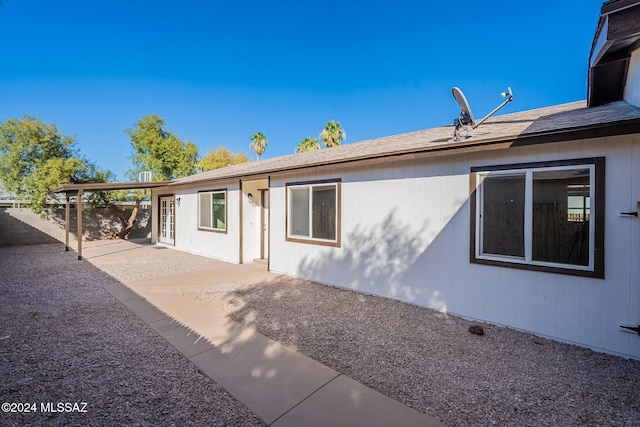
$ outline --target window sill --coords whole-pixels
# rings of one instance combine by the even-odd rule
[[[579,266],[575,268],[567,267],[533,264],[522,262],[518,262],[502,260],[473,257],[469,262],[476,264],[487,265],[501,267],[518,269],[530,271],[535,271],[559,274],[582,277],[586,277],[604,279],[604,270],[602,269],[589,270],[588,267],[583,268]]]
[[[198,231],[210,232],[223,234],[227,234],[227,230],[225,229],[214,229],[204,228],[198,227]]]
[[[332,247],[340,247],[340,241],[335,241],[315,239],[303,238],[287,237],[286,240],[288,242],[301,243]]]

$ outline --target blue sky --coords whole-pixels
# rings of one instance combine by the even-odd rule
[[[69,0],[3,0],[0,16],[0,121],[28,114],[57,125],[62,132],[76,136],[78,149],[101,167],[114,171],[123,181],[130,166],[130,141],[124,129],[133,127],[139,118],[154,112],[166,120],[168,130],[197,144],[201,154],[220,145],[255,156],[249,149],[251,135],[259,130],[269,138],[264,158],[293,153],[298,142],[307,136],[316,137],[329,120],[339,121],[347,134],[347,143],[450,124],[459,112],[450,92],[452,85],[463,89],[476,117],[482,117],[502,101],[499,94],[511,85],[516,100],[501,112],[507,113],[585,99],[588,57],[602,1],[586,0],[519,2],[498,0],[486,2],[460,0],[455,2],[398,1],[215,1],[113,0],[108,2]]]

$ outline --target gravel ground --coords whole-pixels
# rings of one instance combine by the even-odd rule
[[[546,340],[527,333],[483,324],[485,336],[470,335],[468,329],[472,322],[394,300],[376,297],[265,272],[259,279],[223,283],[182,292],[198,301],[225,312],[232,318],[384,394],[454,426],[576,426],[580,425],[640,426],[640,362],[598,353],[584,348]],[[38,247],[33,268],[21,261],[31,248],[0,249],[0,276],[13,278],[0,286],[11,305],[0,303],[0,337],[13,336],[0,342],[0,373],[11,380],[0,385],[0,395],[13,399],[89,401],[91,411],[82,418],[55,416],[60,424],[97,419],[96,424],[127,424],[131,420],[148,425],[175,424],[227,425],[259,423],[246,408],[201,374],[152,331],[93,283],[117,279],[124,282],[166,274],[214,268],[214,260],[156,246],[130,245],[117,257],[94,257],[87,263],[70,262],[74,257],[51,250],[51,246]],[[0,422],[44,419],[43,414],[21,419],[1,413]],[[5,260],[28,269],[27,273],[5,265]],[[84,279],[69,284],[68,276]],[[91,262],[114,277],[89,266]],[[63,262],[56,272],[51,266]]]
[[[219,385],[202,374],[182,355],[101,287],[115,279],[87,262],[78,262],[74,253],[62,253],[60,244],[0,249],[0,402],[17,403],[11,409],[30,409],[32,413],[15,413],[0,411],[0,426],[74,426],[111,426],[126,425],[149,426],[245,426],[264,425],[257,417]],[[51,412],[50,403],[57,410],[57,403],[70,403],[66,408],[76,412]]]
[[[472,335],[468,331],[470,321],[401,302],[272,274],[270,279],[258,283],[224,284],[196,289],[184,293],[198,300],[224,310],[235,320],[386,395],[439,419],[451,426],[595,426],[640,426],[640,362],[595,352],[581,347],[556,342],[510,329],[483,324],[485,336]]]

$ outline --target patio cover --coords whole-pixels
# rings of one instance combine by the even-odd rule
[[[66,200],[65,211],[65,250],[69,252],[69,229],[70,207],[70,198],[73,194],[77,196],[76,207],[77,212],[78,260],[82,260],[82,238],[83,234],[82,223],[82,196],[85,191],[89,192],[96,191],[125,190],[129,190],[153,188],[159,187],[167,185],[170,181],[158,181],[156,182],[127,182],[95,183],[67,184],[52,190],[53,193],[65,193]]]

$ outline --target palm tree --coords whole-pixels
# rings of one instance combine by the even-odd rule
[[[257,132],[249,139],[253,142],[250,144],[250,148],[257,154],[257,160],[264,152],[266,148],[267,144],[267,138],[261,132]]]
[[[319,143],[317,139],[308,137],[307,137],[301,141],[298,145],[295,150],[296,153],[299,153],[311,151],[318,150],[321,148]]]
[[[343,142],[346,138],[346,132],[341,127],[339,123],[333,120],[329,121],[325,127],[319,135],[320,139],[321,139],[324,146],[328,147],[332,147],[340,145],[342,140]]]

